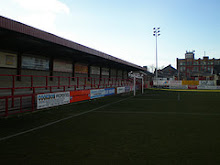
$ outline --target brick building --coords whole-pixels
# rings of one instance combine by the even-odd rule
[[[195,59],[195,55],[194,53],[195,51],[190,52],[186,51],[185,55],[185,59],[178,59],[177,57],[177,65],[178,75],[179,79],[183,79],[194,80],[194,79],[198,80],[210,79],[211,81],[214,77],[213,74],[214,66],[219,65],[220,65],[220,59],[214,59],[216,58],[209,59],[209,57],[208,56],[204,56],[203,59]]]
[[[158,70],[158,77],[161,78],[173,78],[177,76],[177,70],[173,67],[170,65],[167,66],[162,69]]]

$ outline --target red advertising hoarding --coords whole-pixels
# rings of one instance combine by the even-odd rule
[[[90,98],[90,90],[81,90],[79,91],[70,91],[70,101],[71,103],[76,102],[87,100],[91,99]]]

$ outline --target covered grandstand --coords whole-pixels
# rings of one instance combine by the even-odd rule
[[[0,109],[6,116],[11,109],[19,109],[21,113],[25,108],[25,104],[30,103],[33,111],[36,106],[36,94],[41,93],[48,93],[64,91],[72,91],[92,89],[111,88],[128,86],[132,83],[128,76],[128,72],[133,71],[145,71],[146,69],[142,67],[115,57],[63,38],[10,19],[0,16],[0,99]],[[30,107],[30,105],[26,105],[26,107]]]

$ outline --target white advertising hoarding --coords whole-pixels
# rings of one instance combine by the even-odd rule
[[[73,65],[71,61],[57,60],[56,58],[53,63],[53,71],[63,72],[67,72],[72,73],[73,69]]]
[[[117,87],[117,94],[125,93],[125,87]]]
[[[109,68],[102,68],[102,75],[110,76],[109,75]]]
[[[100,67],[92,66],[90,68],[90,74],[100,75]]]
[[[199,86],[201,85],[197,86],[197,89],[205,89],[214,90],[218,89],[217,86]]]
[[[170,86],[182,86],[182,81],[180,80],[170,80],[169,83]]]
[[[17,55],[15,54],[6,53],[0,52],[0,67],[15,68],[17,67]]]
[[[123,74],[122,70],[118,70],[117,76],[120,77],[122,77],[122,72]]]
[[[153,85],[158,86],[169,86],[170,84],[171,83],[167,80],[153,80]]]
[[[49,70],[49,59],[40,58],[36,57],[28,56],[22,56],[22,68],[24,69],[28,69],[43,70]]]
[[[57,93],[38,94],[37,97],[37,109],[40,109],[50,107],[66,104],[70,103],[70,92],[59,92]]]
[[[214,86],[215,84],[216,83],[212,80],[206,80],[208,81],[204,80],[200,80],[199,83],[200,86]]]

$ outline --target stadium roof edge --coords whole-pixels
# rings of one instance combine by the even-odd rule
[[[2,28],[20,33],[37,38],[43,40],[50,42],[76,50],[82,52],[99,57],[112,61],[126,65],[127,65],[136,69],[145,71],[146,69],[142,67],[137,65],[118,58],[113,56],[94,49],[88,47],[75,42],[62,38],[51,33],[38,29],[25,24],[8,18],[1,16],[0,17],[0,28]]]

